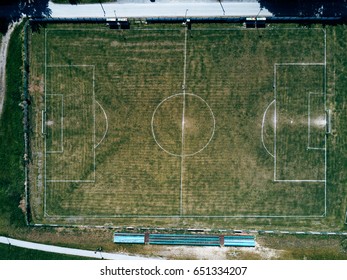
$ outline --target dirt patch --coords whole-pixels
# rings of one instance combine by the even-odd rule
[[[19,205],[18,207],[23,211],[21,212],[26,213],[26,202],[24,197],[20,200]]]
[[[230,250],[229,248],[211,247],[199,247],[177,246],[164,246],[161,250],[157,252],[161,257],[169,259],[202,260],[223,260],[227,259],[227,255]]]
[[[31,82],[29,86],[29,91],[30,93],[34,93],[36,92],[42,94],[44,93],[44,82],[43,77],[34,77]]]
[[[220,247],[198,247],[176,246],[170,246],[161,247],[161,249],[156,252],[156,255],[169,259],[199,260],[224,260],[237,259],[241,260],[248,259],[262,259],[267,260],[280,258],[282,251],[261,246],[260,244],[256,244],[256,248],[242,248]]]

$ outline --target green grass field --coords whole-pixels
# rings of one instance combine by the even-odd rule
[[[342,28],[305,28],[293,26],[282,26],[260,30],[248,30],[241,27],[204,25],[189,31],[179,26],[150,27],[146,29],[135,27],[131,30],[115,31],[102,26],[64,25],[48,25],[45,29],[32,33],[30,41],[30,92],[32,100],[32,129],[31,206],[35,223],[138,225],[143,226],[195,227],[274,227],[320,229],[340,229],[343,225],[347,194],[334,187],[346,176],[333,166],[331,155],[338,149],[336,133],[344,133],[338,129],[339,107],[331,97],[341,98],[335,91],[342,88],[339,73],[346,63],[336,58],[344,41],[336,41],[336,33],[345,34]],[[334,130],[332,135],[326,136],[326,108],[333,112]]]
[[[90,260],[89,258],[85,258],[76,256],[72,256],[68,255],[51,253],[47,252],[16,247],[3,244],[0,244],[0,260]]]
[[[21,35],[22,24],[13,32],[9,45],[10,51],[7,58],[10,62],[6,64],[6,73],[12,73],[6,75],[6,92],[2,114],[0,120],[0,166],[1,170],[0,175],[0,235],[4,232],[11,226],[18,226],[26,224],[22,211],[19,207],[24,192],[23,188],[24,174],[22,162],[24,150],[23,135],[23,125],[22,121],[23,117],[22,111],[19,105],[22,100],[21,94],[22,90],[22,72],[18,71],[22,66],[22,47],[23,43]]]

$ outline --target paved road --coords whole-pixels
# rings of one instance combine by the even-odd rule
[[[0,236],[0,243],[5,244],[9,244],[12,246],[43,251],[48,252],[85,257],[92,258],[102,259],[119,260],[150,260],[155,258],[148,258],[137,256],[132,256],[124,254],[118,254],[102,252],[98,252],[85,250],[62,247],[30,242]]]
[[[235,2],[222,2],[222,6],[218,1],[191,1],[180,2],[161,1],[152,3],[149,0],[144,3],[138,2],[127,2],[123,1],[115,3],[99,4],[71,5],[57,4],[50,2],[49,7],[52,12],[51,17],[55,18],[72,17],[115,17],[115,11],[118,18],[119,17],[174,17],[176,16],[181,17],[185,16],[187,10],[187,16],[255,16],[259,14],[259,16],[271,16],[272,14],[267,10],[260,10],[260,3],[250,0],[250,2],[239,1]]]

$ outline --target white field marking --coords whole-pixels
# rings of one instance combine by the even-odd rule
[[[327,29],[323,28],[324,36],[324,46],[325,44],[324,51],[324,78],[324,110],[326,113],[327,107],[327,35],[326,30]],[[327,214],[327,135],[325,132],[325,146],[324,144],[325,152],[325,197],[324,206],[325,210],[324,215],[325,217]]]
[[[264,148],[267,152],[268,154],[274,158],[274,156],[267,148],[264,141],[264,127],[265,119],[267,112],[270,107],[276,100],[274,99],[268,106],[265,111],[263,117],[262,123],[261,136],[261,140]]]
[[[99,105],[102,110],[103,111],[106,122],[106,128],[104,134],[102,138],[98,143],[98,144],[93,147],[96,148],[102,143],[102,142],[106,136],[106,133],[107,135],[109,125],[108,124],[108,118],[106,113],[104,109],[99,102],[95,100],[95,102]]]
[[[326,64],[317,62],[313,62],[311,63],[275,63],[275,66],[323,66]]]
[[[222,28],[224,29],[218,28],[210,28],[207,30],[218,31],[222,31],[226,30],[231,31],[241,31],[256,32],[258,31],[254,28],[236,27],[232,27],[234,28]],[[261,30],[264,31],[274,31],[289,30],[308,31],[308,29],[298,28],[292,27],[294,28],[285,28],[271,27],[267,27]],[[205,31],[206,31],[206,28],[194,28],[194,30]],[[310,30],[322,30],[322,28],[310,28]],[[145,30],[151,30],[149,29],[142,29]],[[135,29],[138,30],[143,30],[141,29]],[[176,28],[175,30],[177,30]]]
[[[323,180],[280,180],[276,179],[277,157],[276,145],[277,141],[276,128],[277,130],[277,109],[276,102],[275,103],[275,128],[274,155],[274,182],[325,182],[325,193],[326,191],[326,170],[325,173],[325,179]],[[326,68],[326,64],[324,63],[275,63],[274,66],[274,97],[276,101],[277,96],[277,67],[280,66],[307,66],[305,65],[312,66],[318,66],[320,65],[324,67],[322,68]],[[325,150],[325,166],[326,168],[327,161],[326,140],[326,133],[325,136],[325,147],[320,150]],[[325,107],[326,109],[326,80],[325,78],[323,83],[324,89]],[[325,208],[326,206],[326,192],[325,194]],[[324,77],[326,74],[326,69],[325,72]]]
[[[275,105],[274,116],[274,180],[276,180],[277,161],[277,149],[276,145],[277,141],[277,104],[276,100],[277,94],[277,66],[275,63],[274,68],[274,84],[273,82],[274,94]]]
[[[158,104],[153,113],[151,121],[151,128],[153,137],[157,145],[164,151],[170,155],[178,157],[183,156],[179,154],[172,153],[164,148],[165,147],[162,147],[156,138],[156,136],[154,130],[154,120],[156,112],[161,105],[168,100],[174,97],[182,95],[182,93],[177,93],[179,94],[175,94],[168,97],[163,100]]]
[[[95,103],[96,99],[95,98],[95,65],[93,65],[93,80],[92,84],[93,90],[93,109],[94,127],[93,143],[93,147],[95,147],[96,139],[96,120],[95,113],[96,115]],[[96,153],[95,148],[93,148],[94,160],[93,164],[94,166],[94,183],[96,180]]]
[[[327,66],[327,35],[326,30],[327,29],[323,28],[322,29],[324,33],[324,65]]]
[[[227,218],[234,219],[253,218],[257,218],[261,219],[268,218],[280,218],[303,219],[313,219],[322,218],[322,216],[312,215],[303,216],[299,215],[295,216],[296,215],[263,215],[265,216],[259,215],[234,215],[236,216],[228,215],[221,216],[215,215],[133,215],[129,214],[119,215],[78,215],[74,216],[70,215],[46,215],[52,218],[66,218],[83,219],[87,218],[91,219],[96,218],[100,219],[119,218],[170,218],[174,219],[179,218]]]
[[[45,130],[44,132],[45,124],[44,126],[45,120],[45,111],[43,110],[41,110],[42,115],[41,122],[42,120],[41,129],[41,134],[44,135],[45,135]]]
[[[180,215],[183,215],[183,187],[184,167],[184,135],[185,125],[186,95],[186,77],[187,57],[187,27],[185,27],[184,48],[184,56],[183,77],[183,82],[182,86],[183,94],[183,98],[182,119],[182,126],[181,133],[182,131],[181,140],[181,160],[180,181]]]
[[[60,122],[61,126],[60,131],[61,129],[61,135],[60,139],[61,143],[60,142],[61,148],[61,150],[59,151],[48,151],[46,152],[50,154],[55,153],[62,153],[64,152],[63,137],[63,115],[64,109],[63,111],[64,105],[64,99],[63,94],[46,94],[46,98],[48,96],[60,96],[61,98],[61,117]]]
[[[54,180],[47,180],[47,182],[59,182],[63,183],[70,182],[74,182],[78,183],[83,182],[93,183],[96,181],[94,180],[56,180],[52,179]]]
[[[234,218],[249,218],[247,217],[254,218],[270,218],[274,217],[275,218],[279,217],[298,218],[318,218],[322,216],[214,216],[218,218],[223,217],[229,218],[227,217]],[[305,31],[301,28],[279,28],[281,29],[271,27],[264,30],[296,30]],[[45,29],[45,72],[46,70],[47,66],[47,62],[46,53],[47,55],[46,46],[46,39],[47,29]],[[241,27],[239,28],[230,28],[230,30],[235,30],[252,31],[254,30],[249,29],[245,29]],[[204,217],[208,218],[212,216],[190,216],[193,217]],[[53,30],[56,31],[70,31],[68,30],[56,29]],[[115,217],[120,217],[118,216],[108,216],[104,218]],[[170,217],[179,218],[180,216],[168,216]],[[310,28],[313,29],[319,30],[322,28]],[[142,29],[144,30],[153,31],[150,29]],[[224,29],[214,29],[217,30],[226,30]],[[180,155],[171,154],[174,156],[178,156]],[[182,30],[177,28],[178,29],[171,29],[174,30]],[[169,30],[167,29],[163,29],[163,31]],[[101,219],[105,216],[100,216]],[[167,216],[163,216],[164,218],[169,217]],[[79,29],[82,30],[88,30],[86,29]],[[105,31],[104,29],[100,29],[100,30]],[[45,83],[45,89],[46,87],[46,81]],[[152,132],[153,130],[153,124],[152,126]],[[46,167],[45,169],[45,175],[46,173]],[[92,30],[97,30],[95,29],[89,29]],[[282,232],[285,233],[290,233],[288,232]],[[207,30],[205,29],[200,29],[202,30]],[[45,204],[45,209],[46,207],[46,202]],[[275,142],[274,146],[277,143]],[[75,216],[70,216],[73,217],[77,217]],[[150,217],[154,217],[152,216],[147,216]],[[46,79],[46,75],[45,73],[45,77]],[[276,73],[276,68],[275,71]],[[160,146],[158,143],[157,144]],[[276,156],[275,159],[276,161]]]
[[[310,126],[311,121],[310,120],[310,93],[308,93],[308,139],[307,150],[310,146],[310,135],[311,131]]]
[[[311,142],[310,138],[311,130],[311,119],[310,115],[311,115],[310,109],[310,105],[311,95],[322,95],[324,98],[323,94],[325,93],[315,93],[312,92],[308,93],[308,140],[307,149],[310,150],[325,150],[325,148],[311,147]],[[325,117],[325,127],[326,125],[326,115]]]
[[[178,93],[165,98],[165,99],[161,101],[155,109],[152,116],[151,123],[151,128],[153,137],[156,143],[162,150],[171,155],[174,156],[179,157],[183,157],[181,156],[183,155],[179,154],[172,153],[161,146],[157,139],[155,135],[154,128],[154,120],[156,112],[161,105],[166,101],[174,97],[182,95],[183,97],[183,93]],[[201,152],[209,145],[213,138],[215,133],[215,129],[216,123],[214,114],[211,108],[207,102],[204,99],[197,95],[190,93],[185,92],[185,95],[193,96],[199,99],[203,102],[204,102],[207,107],[210,111],[211,115],[213,119],[213,130],[210,138],[206,145],[196,152],[189,154],[184,154],[183,156],[187,157],[189,156],[193,156]]]
[[[44,42],[44,111],[48,110],[47,109],[47,103],[46,99],[47,89],[47,29],[45,29]],[[45,135],[44,142],[44,190],[44,207],[43,211],[45,216],[47,215],[47,150],[46,137]]]
[[[95,183],[96,179],[96,160],[95,147],[94,149],[95,143],[95,65],[89,65],[85,64],[79,65],[47,65],[47,31],[45,34],[45,76],[44,80],[45,80],[44,84],[45,100],[45,111],[47,110],[47,106],[46,97],[48,95],[46,90],[47,86],[47,68],[51,68],[58,67],[56,68],[69,67],[67,68],[74,67],[90,67],[93,69],[93,73],[92,77],[93,81],[92,85],[93,89],[93,112],[94,122],[93,126],[94,131],[93,136],[93,155],[94,157],[93,162],[94,168],[93,172],[94,180],[54,180],[47,179],[47,163],[46,165],[47,159],[47,149],[46,136],[44,141],[45,157],[45,170],[44,193],[44,216],[47,217],[49,216],[47,210],[47,182],[52,183],[54,182],[59,183],[73,182],[78,183]]]
[[[326,181],[324,180],[274,180],[274,182],[292,182],[296,183],[305,182],[315,182],[322,183]]]
[[[54,64],[49,64],[51,65],[47,65],[47,68],[59,68],[68,67],[66,68],[75,67],[95,67],[95,65],[84,64],[68,65],[64,64],[66,65]]]
[[[303,32],[311,30],[317,30],[324,31],[324,29],[316,27],[314,28],[304,29],[300,27],[290,27],[292,28],[284,27],[285,28],[271,27],[271,26],[261,30],[264,31],[271,31],[292,30],[303,31]],[[244,27],[232,27],[228,28],[194,28],[194,30],[207,31],[205,30],[220,31],[228,30],[233,31],[231,30],[238,31],[243,31],[256,32],[256,30],[254,29],[247,29]],[[106,32],[111,33],[117,32],[117,30],[113,30],[101,28],[77,28],[72,30],[77,31],[102,31]],[[177,28],[165,28],[155,29],[155,31],[180,31],[183,29],[179,27]],[[46,30],[51,32],[54,31],[71,31],[71,29],[64,29],[60,28],[54,29],[46,28]],[[141,27],[143,28],[134,28],[134,30],[145,31],[153,31],[153,29],[149,28],[145,28]],[[119,32],[122,30],[118,30]]]

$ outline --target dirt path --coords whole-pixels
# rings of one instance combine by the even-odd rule
[[[4,37],[2,39],[0,49],[0,116],[1,118],[6,89],[6,61],[8,50],[9,41],[12,33],[15,27],[18,23],[14,23],[13,25],[12,23]]]
[[[77,256],[93,258],[101,259],[118,260],[159,260],[155,258],[137,256],[133,256],[125,254],[115,253],[111,253],[96,251],[83,250],[57,246],[41,244],[39,243],[29,242],[16,239],[8,238],[0,235],[0,243],[18,247],[49,252],[61,254],[73,255]]]

